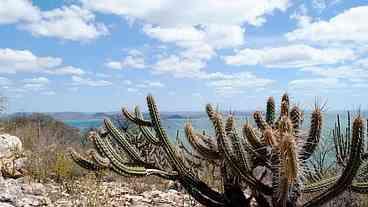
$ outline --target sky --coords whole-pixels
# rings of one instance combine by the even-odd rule
[[[66,111],[91,112],[118,111],[123,105],[132,108],[135,104],[145,110],[145,95],[153,94],[161,111],[204,111],[205,104],[212,103],[225,110],[248,110],[263,109],[268,96],[274,96],[277,101],[284,92],[290,94],[293,102],[308,109],[312,108],[316,100],[322,103],[326,102],[329,110],[368,108],[368,0],[209,0],[63,0],[55,1],[33,0],[0,0],[0,93],[7,98],[8,112],[59,112]]]

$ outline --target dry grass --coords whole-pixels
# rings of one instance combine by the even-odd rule
[[[70,179],[71,177],[81,175],[82,171],[69,159],[65,149],[70,145],[80,148],[81,135],[77,129],[67,126],[63,123],[52,118],[46,115],[38,114],[33,114],[31,115],[15,117],[4,120],[1,123],[4,133],[8,133],[19,137],[22,141],[27,159],[26,169],[29,177],[38,182],[44,182],[51,179],[61,182],[66,179]]]

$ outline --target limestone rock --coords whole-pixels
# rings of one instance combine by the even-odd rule
[[[7,134],[1,134],[0,137],[0,157],[9,157],[14,156],[15,153],[18,153],[23,151],[22,143],[20,139],[18,137]]]
[[[0,169],[1,175],[4,177],[15,178],[21,177],[24,175],[25,171],[25,169],[24,171],[26,159],[24,156],[22,144],[21,140],[18,137],[7,134],[1,134],[0,137]]]

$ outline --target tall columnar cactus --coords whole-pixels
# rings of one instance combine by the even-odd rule
[[[313,175],[313,171],[308,166],[307,162],[313,154],[321,139],[322,120],[322,111],[317,105],[311,114],[310,126],[306,133],[302,127],[303,114],[297,106],[290,107],[291,103],[287,94],[283,94],[281,101],[280,114],[276,119],[275,101],[272,97],[267,100],[266,118],[259,110],[253,114],[256,129],[248,122],[244,124],[241,135],[235,127],[235,117],[231,115],[224,121],[221,114],[210,105],[206,105],[206,111],[215,131],[214,136],[210,136],[195,131],[189,122],[185,127],[185,134],[191,146],[192,150],[185,146],[178,138],[176,145],[172,143],[161,123],[159,112],[152,96],[146,97],[150,120],[146,120],[136,106],[134,113],[130,113],[124,107],[123,114],[138,126],[140,131],[140,137],[150,149],[161,153],[160,160],[147,160],[138,145],[133,143],[131,136],[118,130],[110,120],[104,120],[105,130],[92,133],[90,137],[96,150],[89,151],[86,156],[71,150],[72,159],[81,166],[90,170],[109,169],[123,176],[142,176],[155,175],[166,179],[178,181],[196,200],[206,206],[214,207],[237,206],[249,206],[253,197],[259,206],[271,207],[302,206],[321,206],[340,194],[348,188],[361,193],[368,192],[368,183],[365,182],[368,169],[368,162],[363,161],[363,167],[360,167],[365,155],[363,153],[363,142],[364,134],[363,119],[359,116],[354,119],[349,136],[342,136],[340,131],[334,133],[336,149],[338,156],[338,162],[342,165],[341,172],[331,177],[317,177],[320,179],[308,179],[307,175]],[[223,184],[222,192],[212,188],[198,177],[191,166],[200,162],[216,163],[220,168]],[[312,199],[308,200],[302,199],[301,194],[314,193]],[[247,187],[251,193],[247,198],[243,192]],[[162,164],[165,159],[166,165]]]

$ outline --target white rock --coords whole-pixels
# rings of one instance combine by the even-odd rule
[[[0,207],[14,207],[14,206],[8,203],[0,203]]]
[[[17,152],[22,152],[23,150],[22,143],[20,139],[18,137],[7,134],[1,134],[0,137],[0,157],[9,157],[13,155]]]
[[[26,159],[24,156],[24,154],[21,140],[18,137],[7,134],[1,134],[0,137],[0,171],[2,176],[7,177],[14,178],[18,178],[23,176],[25,172],[25,167]]]

